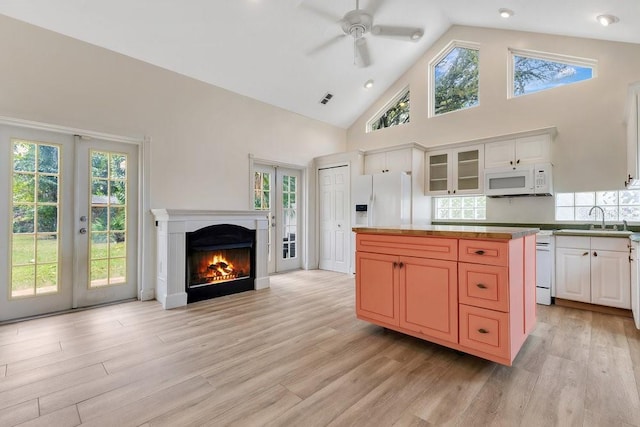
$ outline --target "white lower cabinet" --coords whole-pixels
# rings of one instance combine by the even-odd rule
[[[556,236],[556,297],[571,300],[627,309],[631,309],[630,280],[629,240],[620,238],[569,236]]]

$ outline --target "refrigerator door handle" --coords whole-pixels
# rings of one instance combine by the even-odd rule
[[[375,211],[374,206],[375,208],[375,194],[372,194],[370,198],[370,209],[369,222],[370,220],[369,226],[373,226],[375,224],[375,220],[376,220],[374,217]]]

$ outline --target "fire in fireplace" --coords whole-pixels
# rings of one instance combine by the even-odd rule
[[[193,302],[215,297],[254,289],[255,269],[255,231],[234,225],[223,224],[209,226],[193,232],[186,233],[186,282],[187,302]]]

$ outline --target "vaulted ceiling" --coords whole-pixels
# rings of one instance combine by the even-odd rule
[[[81,40],[94,44],[320,121],[346,128],[421,56],[450,26],[455,24],[520,30],[636,43],[640,43],[640,0],[361,0],[358,6],[373,17],[373,25],[420,28],[424,35],[415,41],[365,33],[370,65],[361,68],[354,65],[354,38],[343,31],[341,21],[346,13],[356,8],[356,0],[121,0],[98,1],[77,0],[0,0],[0,13]],[[618,23],[603,28],[595,19],[600,14],[611,14],[620,18]],[[509,19],[500,18],[499,8],[507,8],[516,13]],[[319,103],[327,92],[334,96],[326,105]],[[374,86],[368,90],[363,87],[366,80],[374,80]]]

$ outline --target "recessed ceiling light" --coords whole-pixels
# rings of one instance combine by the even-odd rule
[[[374,83],[375,82],[371,79],[370,79],[366,81],[364,85],[364,88],[369,89],[373,87]]]
[[[508,18],[512,17],[515,13],[514,11],[506,8],[500,8],[498,12],[502,18]]]
[[[603,26],[608,26],[612,24],[619,22],[619,18],[613,15],[600,15],[596,17],[596,20]]]

